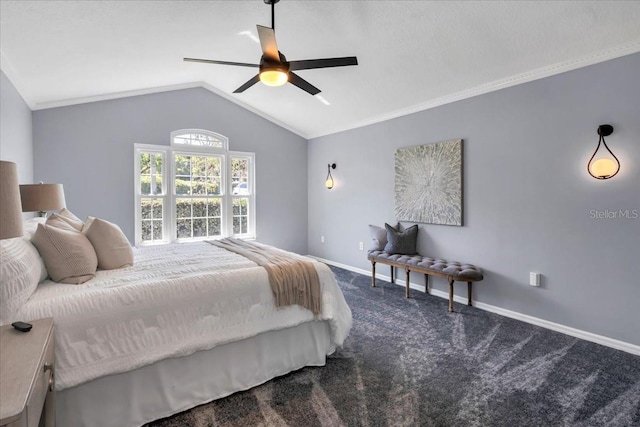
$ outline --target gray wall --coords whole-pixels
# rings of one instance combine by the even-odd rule
[[[367,270],[371,269],[365,253],[358,250],[358,241],[369,243],[367,224],[394,223],[394,152],[398,148],[460,138],[464,139],[464,227],[420,224],[419,253],[474,263],[486,269],[485,280],[475,287],[476,300],[640,346],[640,249],[640,219],[591,219],[590,210],[640,209],[640,54],[636,54],[361,128],[310,140],[309,145],[309,254]],[[616,130],[606,141],[622,162],[619,175],[604,182],[589,177],[585,167],[597,143],[596,126],[609,122]],[[327,164],[336,161],[336,187],[330,191],[323,187]],[[541,289],[528,285],[529,271],[543,273]],[[435,289],[446,290],[444,279],[435,279]],[[320,235],[326,236],[325,244],[320,243]],[[459,294],[467,295],[462,285]]]
[[[192,128],[206,129],[228,136],[230,150],[256,152],[256,171],[257,235],[259,241],[300,253],[307,252],[307,143],[304,139],[204,89],[196,88],[37,111],[33,113],[34,157],[35,179],[64,184],[67,206],[80,217],[90,215],[100,217],[119,224],[130,240],[134,241],[134,208],[133,143],[168,145],[170,132],[177,129]]]
[[[32,112],[14,86],[4,73],[0,70],[0,159],[15,162],[17,165],[19,184],[33,183],[33,150],[32,127]]]

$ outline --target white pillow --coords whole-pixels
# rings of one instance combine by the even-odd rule
[[[98,218],[88,217],[82,231],[86,236],[94,247],[98,261],[98,269],[107,270],[133,266],[133,251],[128,240],[118,225]]]
[[[0,324],[8,324],[18,319],[12,318],[15,314],[30,297],[35,290],[38,284],[46,278],[47,274],[43,261],[37,250],[27,237],[23,236],[19,238],[0,240],[0,275],[2,282],[0,289]]]
[[[36,246],[44,262],[51,279],[57,282],[75,284],[83,283],[94,278],[97,266],[97,258],[94,248],[87,238],[81,232],[68,230],[45,224],[39,224],[36,232],[32,239],[32,243]]]

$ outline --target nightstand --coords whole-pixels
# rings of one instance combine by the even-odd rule
[[[40,425],[51,427],[55,426],[55,406],[54,373],[55,360],[53,330],[53,319],[48,318],[30,322],[33,326],[32,330],[25,333],[17,331],[10,325],[0,326],[0,426],[15,427],[36,427]]]

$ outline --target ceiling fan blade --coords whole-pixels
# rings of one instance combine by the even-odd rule
[[[228,65],[236,66],[253,67],[259,67],[259,64],[254,64],[235,62],[221,61],[204,59],[192,58],[183,58],[184,61],[189,62],[195,62],[215,64]]]
[[[259,75],[256,75],[248,81],[234,91],[233,93],[241,93],[255,84],[260,81]]]
[[[275,37],[275,33],[273,29],[268,27],[257,25],[257,29],[263,53],[265,57],[274,61],[280,62],[280,57]]]
[[[293,72],[288,72],[288,81],[292,84],[312,95],[316,95],[322,91],[320,90]]]
[[[357,57],[342,57],[340,58],[335,58],[317,59],[307,60],[291,61],[289,62],[290,70],[297,70],[312,69],[321,68],[338,67],[347,66],[358,65]]]

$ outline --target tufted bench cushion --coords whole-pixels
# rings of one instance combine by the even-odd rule
[[[391,265],[391,282],[395,284],[394,277],[394,267],[404,268],[406,272],[406,297],[409,298],[410,294],[409,290],[410,286],[410,272],[420,272],[425,274],[425,289],[428,294],[428,275],[432,275],[445,278],[449,281],[449,311],[453,313],[453,287],[455,281],[466,281],[468,284],[468,305],[472,305],[472,282],[483,280],[483,274],[482,270],[474,265],[441,259],[437,258],[425,257],[418,254],[412,255],[390,254],[380,250],[370,250],[368,253],[368,258],[372,263],[372,286],[375,286],[375,264],[379,263]]]
[[[373,258],[382,261],[386,260],[401,264],[405,264],[409,266],[418,267],[445,275],[454,277],[454,280],[458,280],[467,281],[465,280],[479,281],[483,279],[483,274],[481,269],[471,264],[467,264],[454,261],[449,261],[437,258],[425,257],[418,255],[409,255],[389,254],[383,251],[369,251],[369,259]]]

